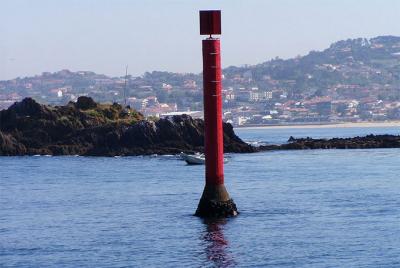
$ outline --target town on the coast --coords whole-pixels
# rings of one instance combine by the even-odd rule
[[[346,122],[384,121],[400,119],[400,37],[382,36],[370,39],[361,38],[339,41],[322,51],[312,51],[307,55],[285,60],[277,58],[256,65],[223,68],[223,116],[225,121],[237,126],[275,125],[296,124],[316,124]],[[118,77],[111,77],[89,71],[78,71],[63,70],[53,73],[47,72],[31,77],[17,78],[0,82],[0,109],[4,109],[28,95],[41,103],[55,105],[64,105],[71,101],[75,102],[79,96],[89,96],[99,102],[117,103],[126,104],[147,116],[161,117],[177,114],[188,114],[194,117],[203,117],[202,74],[178,73],[155,71],[145,73],[141,76],[122,75]]]

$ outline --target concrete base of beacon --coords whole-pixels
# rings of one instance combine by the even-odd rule
[[[237,207],[232,198],[230,198],[228,193],[224,185],[206,185],[204,189],[203,194],[198,205],[195,215],[202,218],[220,218],[233,217],[238,215]]]

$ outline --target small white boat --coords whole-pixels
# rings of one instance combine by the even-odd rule
[[[186,161],[188,165],[201,165],[205,164],[205,155],[203,154],[197,153],[193,155],[185,154],[186,153],[181,153],[180,155],[182,159]]]
[[[197,153],[193,155],[185,154],[186,153],[181,153],[180,155],[182,159],[186,161],[188,165],[204,165],[205,163],[205,155],[201,153]],[[227,163],[228,161],[228,159],[226,158],[224,158],[224,163]]]

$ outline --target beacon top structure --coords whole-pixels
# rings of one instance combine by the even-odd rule
[[[203,11],[200,11],[200,35],[211,35],[215,34],[216,35],[220,35],[221,33],[221,11],[219,10],[207,10]]]

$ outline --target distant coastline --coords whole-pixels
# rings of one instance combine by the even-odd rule
[[[373,122],[348,122],[328,123],[330,122],[322,123],[318,123],[290,124],[268,125],[262,125],[242,126],[236,126],[235,129],[270,129],[293,128],[345,128],[368,127],[400,127],[400,121],[377,121]]]

